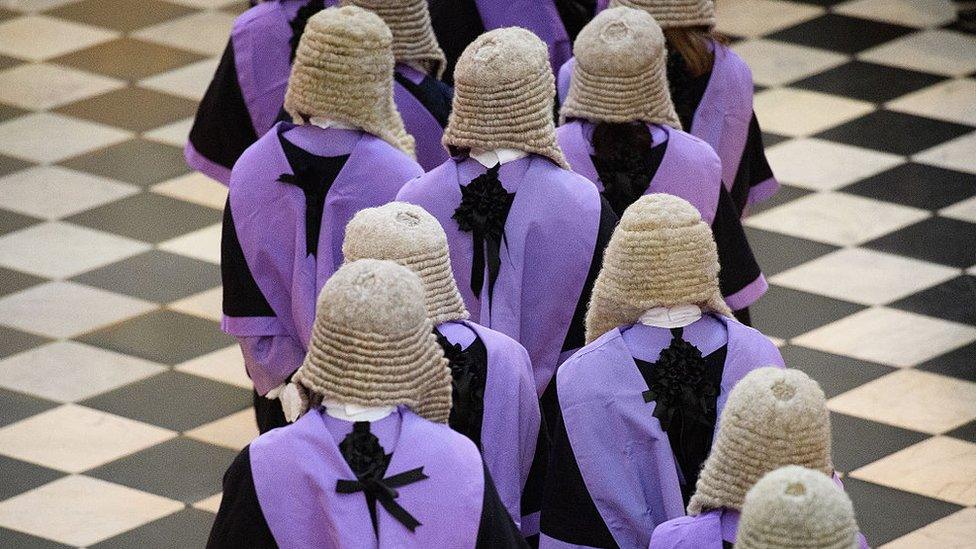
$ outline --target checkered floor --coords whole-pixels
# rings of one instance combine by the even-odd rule
[[[201,547],[219,500],[220,476],[238,449],[255,435],[242,359],[232,339],[220,333],[218,247],[224,189],[185,167],[180,148],[241,1],[210,0],[0,0],[0,547]],[[887,547],[976,547],[976,168],[976,38],[953,31],[939,0],[868,0],[838,1],[719,0],[719,24],[752,67],[757,85],[756,105],[773,167],[785,187],[774,200],[748,218],[748,232],[773,287],[752,314],[760,328],[780,341],[788,363],[817,377],[832,400],[836,460],[870,543]]]

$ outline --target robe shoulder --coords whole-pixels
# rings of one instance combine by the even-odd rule
[[[683,516],[659,524],[654,530],[650,539],[649,548],[660,549],[700,549],[703,535],[700,531],[700,516]]]
[[[751,70],[747,63],[733,50],[724,44],[716,43],[716,50],[720,49],[724,57],[724,62],[729,64],[732,68],[731,73],[735,75],[735,79],[727,79],[724,83],[727,85],[733,85],[738,86],[745,97],[752,97],[754,86],[753,78]]]
[[[245,11],[235,19],[231,32],[231,38],[241,33],[259,32],[279,24],[283,21],[288,22],[281,4],[301,4],[303,0],[283,0],[281,1],[275,1],[261,2]]]
[[[275,541],[261,509],[255,488],[252,474],[250,456],[250,447],[246,446],[238,455],[225,474],[223,481],[223,494],[220,507],[210,534],[207,549],[236,549],[242,547],[257,549],[277,549],[278,545]]]
[[[387,142],[373,135],[365,134],[354,152],[356,153],[383,159],[382,163],[378,162],[373,165],[374,170],[370,175],[378,178],[394,177],[399,184],[405,183],[424,174],[424,170],[415,160],[399,149]]]

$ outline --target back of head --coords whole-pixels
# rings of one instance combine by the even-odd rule
[[[464,149],[484,149],[512,148],[545,156],[568,170],[568,165],[557,143],[553,115],[555,92],[554,78],[550,67],[547,45],[531,32],[518,26],[492,30],[481,35],[464,50],[454,71],[455,92],[452,111],[442,140],[446,146]]]
[[[797,466],[788,466],[776,470],[766,475],[751,488],[746,496],[739,524],[735,548],[740,549],[852,549],[858,547],[857,534],[858,530],[851,501],[846,494],[821,472]]]
[[[446,67],[445,55],[438,43],[434,33],[426,0],[342,0],[342,5],[354,5],[371,11],[380,16],[392,32],[392,50],[396,61],[403,63],[415,63],[423,67],[426,72],[440,79]]]
[[[635,322],[644,311],[660,306],[697,305],[704,310],[731,316],[731,312],[722,298],[718,280],[719,265],[716,247],[710,228],[701,218],[696,208],[681,198],[665,194],[649,194],[641,197],[625,211],[607,246],[602,267],[594,286],[586,317],[586,341],[591,342],[613,328]]]
[[[340,403],[374,407],[378,406],[405,405],[433,421],[446,422],[451,408],[451,380],[448,365],[432,331],[432,325],[427,316],[422,283],[412,271],[393,262],[365,259],[343,265],[325,284],[319,298],[308,353],[293,379],[315,393]]]
[[[596,122],[639,122],[659,124],[680,128],[680,123],[670,97],[667,77],[665,40],[660,28],[648,12],[622,7],[602,11],[581,31],[574,45],[575,66],[567,98],[561,110],[562,119],[578,118]]]
[[[645,11],[654,17],[657,21],[661,28],[696,27],[700,26],[707,27],[715,27],[715,9],[714,0],[611,0],[610,7],[624,6]]]
[[[285,109],[297,122],[303,122],[312,117],[324,117],[359,127],[411,155],[414,147],[414,140],[406,131],[393,99],[393,80],[394,58],[391,48],[392,35],[382,19],[373,13],[354,6],[322,10],[309,18],[297,50],[285,97]]]
[[[719,508],[741,509],[746,493],[763,475],[783,466],[798,465],[814,469],[828,475],[833,473],[830,445],[830,424],[825,395],[817,383],[800,370],[765,367],[751,372],[739,381],[730,393],[719,423],[719,430],[688,507],[689,514],[697,514],[705,510]]]
[[[361,210],[348,222],[342,250],[346,261],[356,261],[362,259],[377,259],[393,261],[410,269],[419,276],[424,286],[428,313],[434,325],[453,320],[467,318],[468,314],[456,285],[451,266],[447,237],[436,218],[419,206],[400,202],[392,202],[383,206]]]

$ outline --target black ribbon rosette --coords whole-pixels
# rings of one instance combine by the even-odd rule
[[[364,493],[367,503],[374,531],[378,531],[376,505],[378,501],[389,514],[413,532],[421,523],[395,501],[399,494],[396,489],[428,478],[423,472],[423,466],[389,477],[383,478],[393,454],[386,454],[377,437],[371,433],[368,422],[356,422],[352,432],[339,444],[340,452],[358,479],[350,480],[341,479],[337,481],[336,491],[341,494]]]
[[[485,355],[475,351],[481,339],[476,340],[467,350],[463,350],[460,344],[454,344],[441,334],[435,330],[438,342],[449,362],[452,378],[452,406],[449,418],[449,424],[452,429],[468,437],[481,449],[481,428],[483,417],[487,365],[484,360]]]
[[[500,270],[500,249],[504,234],[504,226],[516,195],[506,191],[498,178],[500,164],[496,164],[485,173],[477,177],[467,185],[461,187],[462,199],[452,217],[458,224],[461,231],[473,233],[474,254],[471,275],[471,289],[479,299],[484,283],[484,275],[486,256],[489,276],[489,301],[492,297],[493,289]]]

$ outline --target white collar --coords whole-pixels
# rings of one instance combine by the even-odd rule
[[[394,406],[372,407],[367,407],[351,404],[347,404],[325,400],[323,404],[328,415],[337,419],[353,422],[360,422],[362,421],[371,422],[379,420],[391,414],[397,408]]]
[[[330,119],[326,117],[314,116],[309,119],[309,124],[325,129],[359,130],[359,128],[353,125]]]
[[[472,149],[468,155],[487,168],[491,168],[499,164],[503,164],[529,156],[528,152],[516,149],[505,148],[490,150]]]
[[[670,308],[666,307],[658,307],[648,310],[639,317],[639,323],[649,326],[668,328],[674,328],[687,326],[699,320],[702,316],[702,311],[697,305],[681,305]]]

